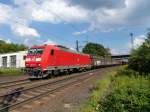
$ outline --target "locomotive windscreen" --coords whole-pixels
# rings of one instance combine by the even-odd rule
[[[28,50],[28,54],[42,54],[44,49],[42,48],[33,48]]]

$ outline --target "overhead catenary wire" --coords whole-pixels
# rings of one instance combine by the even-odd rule
[[[69,22],[65,20],[61,17],[61,16],[50,10],[49,11],[50,13],[58,18],[63,21],[67,23]],[[72,29],[76,30],[79,30],[76,26],[70,23],[66,25],[70,26]],[[88,41],[88,35],[86,33],[85,36],[87,38],[86,42],[85,40],[84,42],[88,43],[89,39]],[[55,37],[59,37],[59,38],[61,37],[55,34],[50,34]],[[64,38],[61,38],[61,40],[67,41],[69,40],[65,40]],[[78,50],[79,50],[79,49],[78,48]]]
[[[51,13],[52,14],[57,17],[61,20],[62,20],[67,23],[69,22],[65,20],[61,17],[61,16],[57,14],[52,11],[50,11]],[[66,25],[70,26],[72,29],[76,30],[79,30],[76,26],[70,23]],[[88,38],[88,35],[85,36]],[[87,40],[88,40],[88,39],[87,38]]]

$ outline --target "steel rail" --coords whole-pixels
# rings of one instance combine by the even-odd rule
[[[40,85],[36,87],[33,87],[21,90],[16,92],[17,93],[22,92],[26,92],[30,90],[37,89],[40,87],[46,86],[50,85],[55,84],[55,85],[61,82],[65,82],[66,80],[77,79],[75,81],[67,83],[67,84],[62,85],[59,87],[55,88],[51,90],[49,90],[45,92],[38,95],[34,96],[31,98],[25,100],[21,102],[16,103],[2,108],[1,107],[0,111],[4,110],[8,108],[11,108],[18,105],[23,104],[24,104],[24,103],[29,101],[29,102],[33,100],[34,99],[36,99],[44,95],[45,96],[47,94],[49,94],[57,90],[70,85],[71,84],[75,84],[75,82],[81,82],[81,80],[85,80],[86,78],[80,79],[78,79],[85,76],[89,76],[87,78],[88,78],[94,75],[84,75],[82,74],[87,74],[87,72],[85,73],[77,74],[79,75],[75,76],[67,78],[52,82]],[[92,73],[97,71],[99,70],[95,70],[91,71],[88,71],[88,73]],[[12,93],[10,94],[15,94],[13,93]]]
[[[8,88],[11,87],[20,85],[27,84],[32,81],[28,80],[25,81],[24,79],[24,82],[15,83],[2,85],[2,87],[0,84],[0,89]]]
[[[52,84],[59,83],[59,82],[71,79],[75,77],[81,76],[85,74],[92,73],[98,71],[100,71],[96,69],[94,70],[89,71],[76,74],[72,75],[68,75],[65,77],[61,79],[52,81],[50,82],[45,83],[40,85],[27,88],[26,88],[22,90],[16,91],[19,92],[23,92],[34,89],[40,87],[44,86],[48,84]],[[6,96],[7,95],[11,95],[17,92],[11,92],[13,93],[9,93],[5,95],[0,95],[0,98]]]
[[[28,78],[26,79],[16,80],[12,81],[0,82],[0,85],[8,84],[11,83],[24,81],[28,80]]]

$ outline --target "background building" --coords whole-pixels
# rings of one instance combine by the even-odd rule
[[[27,53],[27,51],[18,51],[20,52],[8,53],[4,54],[0,54],[0,67],[12,67],[16,68],[25,67],[25,57]]]

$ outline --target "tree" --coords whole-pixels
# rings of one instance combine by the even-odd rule
[[[28,49],[27,48],[25,45],[21,44],[8,43],[4,42],[6,41],[0,40],[0,53],[6,53],[20,51]]]
[[[139,72],[140,74],[144,74],[142,73],[146,74],[150,73],[150,33],[148,33],[148,37],[143,44],[144,45],[142,45],[137,49],[133,51],[133,54],[132,52],[130,59],[129,57],[129,62],[128,67],[134,70]]]
[[[87,45],[83,48],[82,52],[85,53],[97,56],[108,56],[109,55],[110,56],[111,55],[108,48],[104,48],[104,46],[100,44],[94,43],[90,43],[86,44]]]

